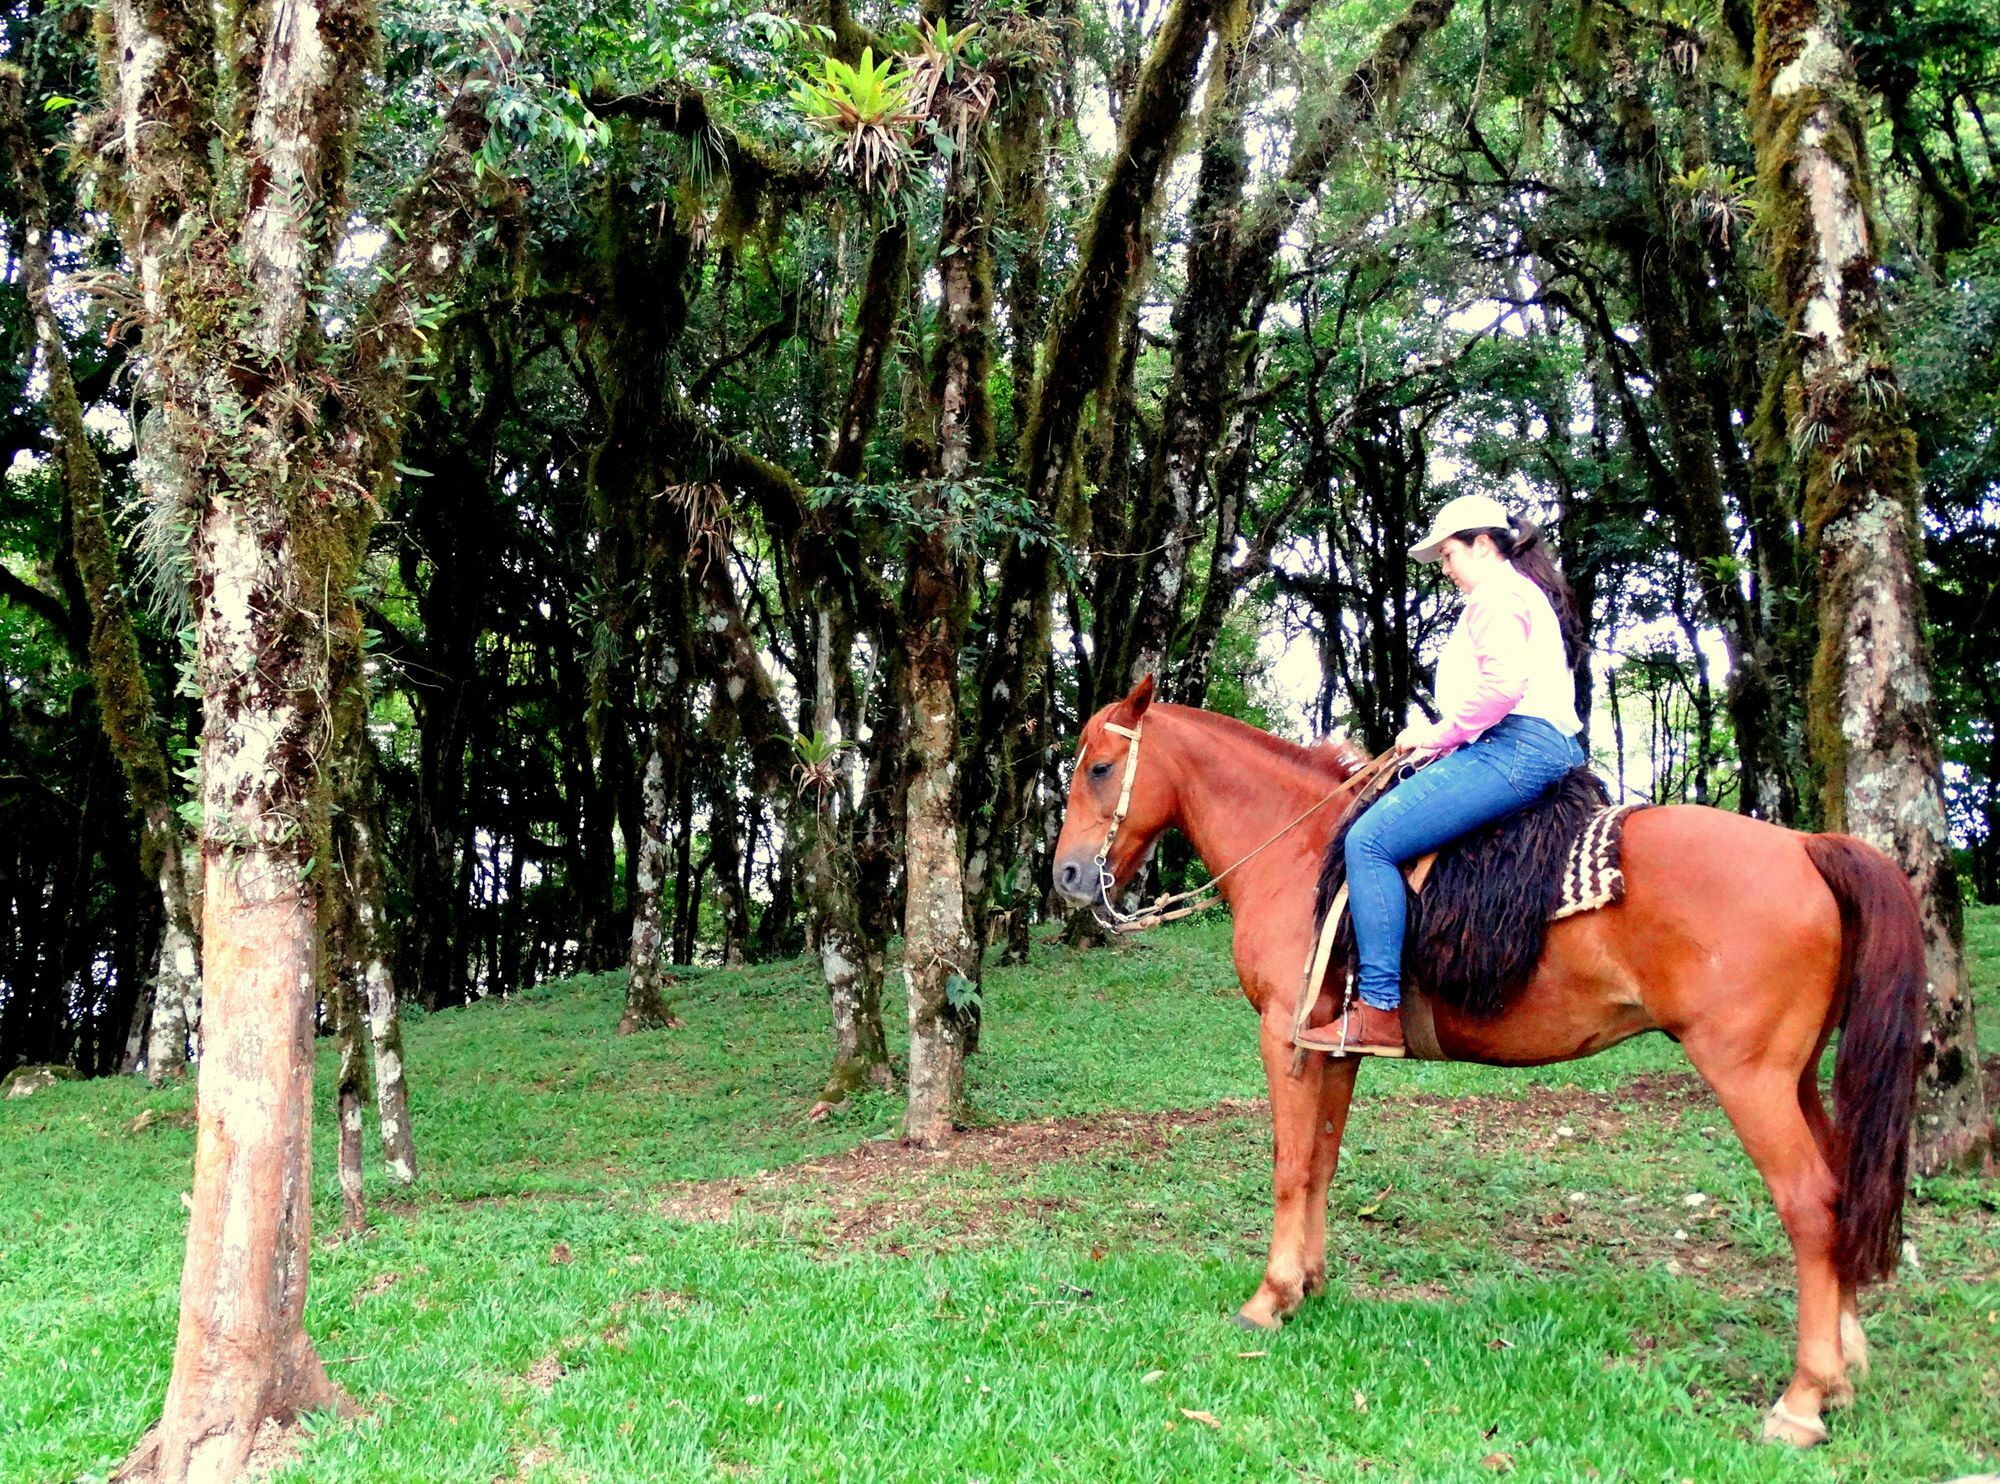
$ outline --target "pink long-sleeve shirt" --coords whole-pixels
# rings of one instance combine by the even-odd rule
[[[1462,613],[1439,658],[1436,694],[1442,717],[1422,745],[1444,751],[1468,743],[1507,715],[1521,715],[1543,719],[1568,736],[1582,731],[1574,702],[1574,689],[1556,614],[1542,589],[1509,564],[1501,565],[1467,595]]]

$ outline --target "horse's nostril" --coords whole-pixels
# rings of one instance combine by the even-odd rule
[[[1082,875],[1081,867],[1074,862],[1065,862],[1059,869],[1057,875],[1058,886],[1065,890],[1074,890],[1080,883]]]

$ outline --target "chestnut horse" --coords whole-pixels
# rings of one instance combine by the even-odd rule
[[[1450,1059],[1519,1067],[1579,1058],[1654,1029],[1675,1037],[1715,1094],[1770,1191],[1796,1254],[1799,1323],[1794,1376],[1765,1419],[1765,1438],[1804,1445],[1825,1441],[1822,1407],[1847,1404],[1868,1362],[1854,1291],[1892,1271],[1897,1260],[1917,1053],[1923,1029],[1925,958],[1914,893],[1901,872],[1878,850],[1844,835],[1808,835],[1706,806],[1666,806],[1635,813],[1624,826],[1624,901],[1551,924],[1534,978],[1499,1015],[1477,1019],[1432,1001],[1438,1043]],[[1274,1328],[1326,1283],[1326,1203],[1360,1059],[1295,1054],[1290,1031],[1315,934],[1315,883],[1348,799],[1326,801],[1361,763],[1354,748],[1296,746],[1227,717],[1154,701],[1151,677],[1086,723],[1053,868],[1057,890],[1075,904],[1100,901],[1098,851],[1118,825],[1102,870],[1114,889],[1128,880],[1164,829],[1179,827],[1218,883],[1234,919],[1234,961],[1245,995],[1257,1012],[1274,1128],[1272,1237],[1263,1281],[1236,1317],[1244,1326]],[[1834,1079],[1839,1124],[1827,1117],[1816,1069],[1835,1028],[1844,1028]],[[1332,1018],[1338,994],[1323,994],[1313,1023]]]

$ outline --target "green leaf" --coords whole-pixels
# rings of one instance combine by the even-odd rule
[[[961,1012],[979,1007],[980,1001],[979,987],[955,969],[947,978],[945,985],[945,997],[948,1005],[953,1009]]]

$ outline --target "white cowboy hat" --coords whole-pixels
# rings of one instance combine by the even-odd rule
[[[1451,499],[1436,512],[1429,532],[1422,541],[1409,548],[1410,554],[1417,561],[1427,563],[1439,560],[1440,548],[1445,540],[1461,534],[1486,530],[1513,530],[1512,518],[1506,507],[1490,496],[1472,494]]]

